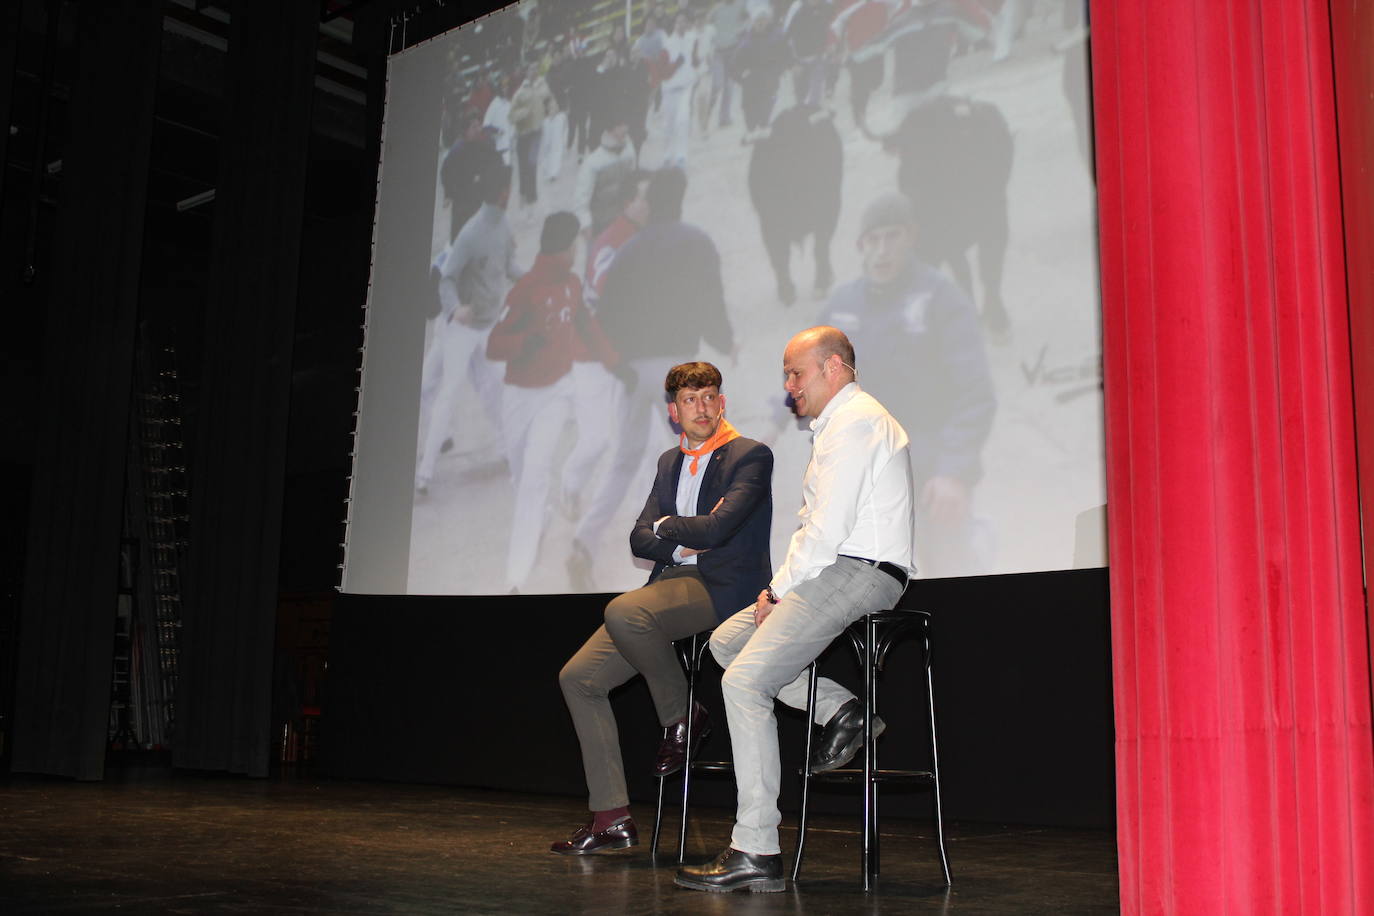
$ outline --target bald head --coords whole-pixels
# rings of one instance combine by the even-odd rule
[[[837,356],[850,374],[849,381],[854,379],[855,352],[851,342],[841,330],[831,326],[817,326],[800,333],[797,337],[807,336],[812,343],[813,351],[818,359],[823,362],[833,356]]]
[[[784,383],[799,416],[816,417],[823,411],[835,394],[855,379],[854,370],[854,350],[846,335],[835,327],[817,326],[806,330],[794,336],[789,342],[784,353]]]

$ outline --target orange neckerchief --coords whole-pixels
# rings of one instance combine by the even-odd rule
[[[700,456],[706,454],[736,438],[740,435],[726,419],[722,418],[717,431],[697,449],[687,449],[686,444],[686,438],[685,433],[680,436],[680,449],[684,455],[690,456],[692,460],[689,466],[690,473],[694,476],[698,473]]]

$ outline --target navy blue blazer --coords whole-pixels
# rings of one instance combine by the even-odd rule
[[[720,621],[753,604],[771,579],[770,536],[772,510],[771,481],[774,460],[771,450],[760,442],[739,436],[714,451],[703,472],[695,516],[677,516],[676,498],[678,481],[685,456],[678,447],[660,455],[654,486],[629,538],[633,555],[656,562],[648,582],[652,582],[673,562],[672,553],[679,546],[706,551],[699,555],[697,565]],[[653,522],[667,515],[655,535]]]

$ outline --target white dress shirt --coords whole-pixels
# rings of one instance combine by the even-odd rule
[[[811,458],[803,480],[803,503],[799,513],[801,526],[793,535],[785,558],[771,582],[773,592],[780,597],[834,563],[841,554],[897,564],[911,574],[916,570],[913,538],[914,502],[908,438],[901,426],[876,399],[851,382],[838,392],[810,425],[814,433]]]

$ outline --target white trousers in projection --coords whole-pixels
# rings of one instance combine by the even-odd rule
[[[416,486],[429,486],[444,441],[454,436],[453,421],[459,398],[466,385],[471,385],[492,424],[499,424],[504,364],[487,359],[486,347],[490,329],[475,328],[441,317],[434,324],[434,340],[422,366],[421,415],[428,423],[416,471]]]
[[[690,103],[692,91],[691,84],[663,90],[664,146],[662,167],[686,168],[691,125],[691,108]]]
[[[550,386],[534,388],[506,385],[503,395],[503,427],[514,495],[506,570],[506,585],[523,590],[534,568],[542,536],[548,525],[548,504],[556,465],[563,459],[559,483],[559,497],[566,503],[569,495],[583,489],[595,473],[597,462],[609,452],[614,411],[606,409],[607,399],[613,396],[615,380],[600,362],[576,362],[570,372]]]
[[[546,182],[552,183],[561,175],[563,167],[564,151],[567,144],[568,120],[566,112],[560,111],[545,119],[539,154],[539,160],[542,176]]]

